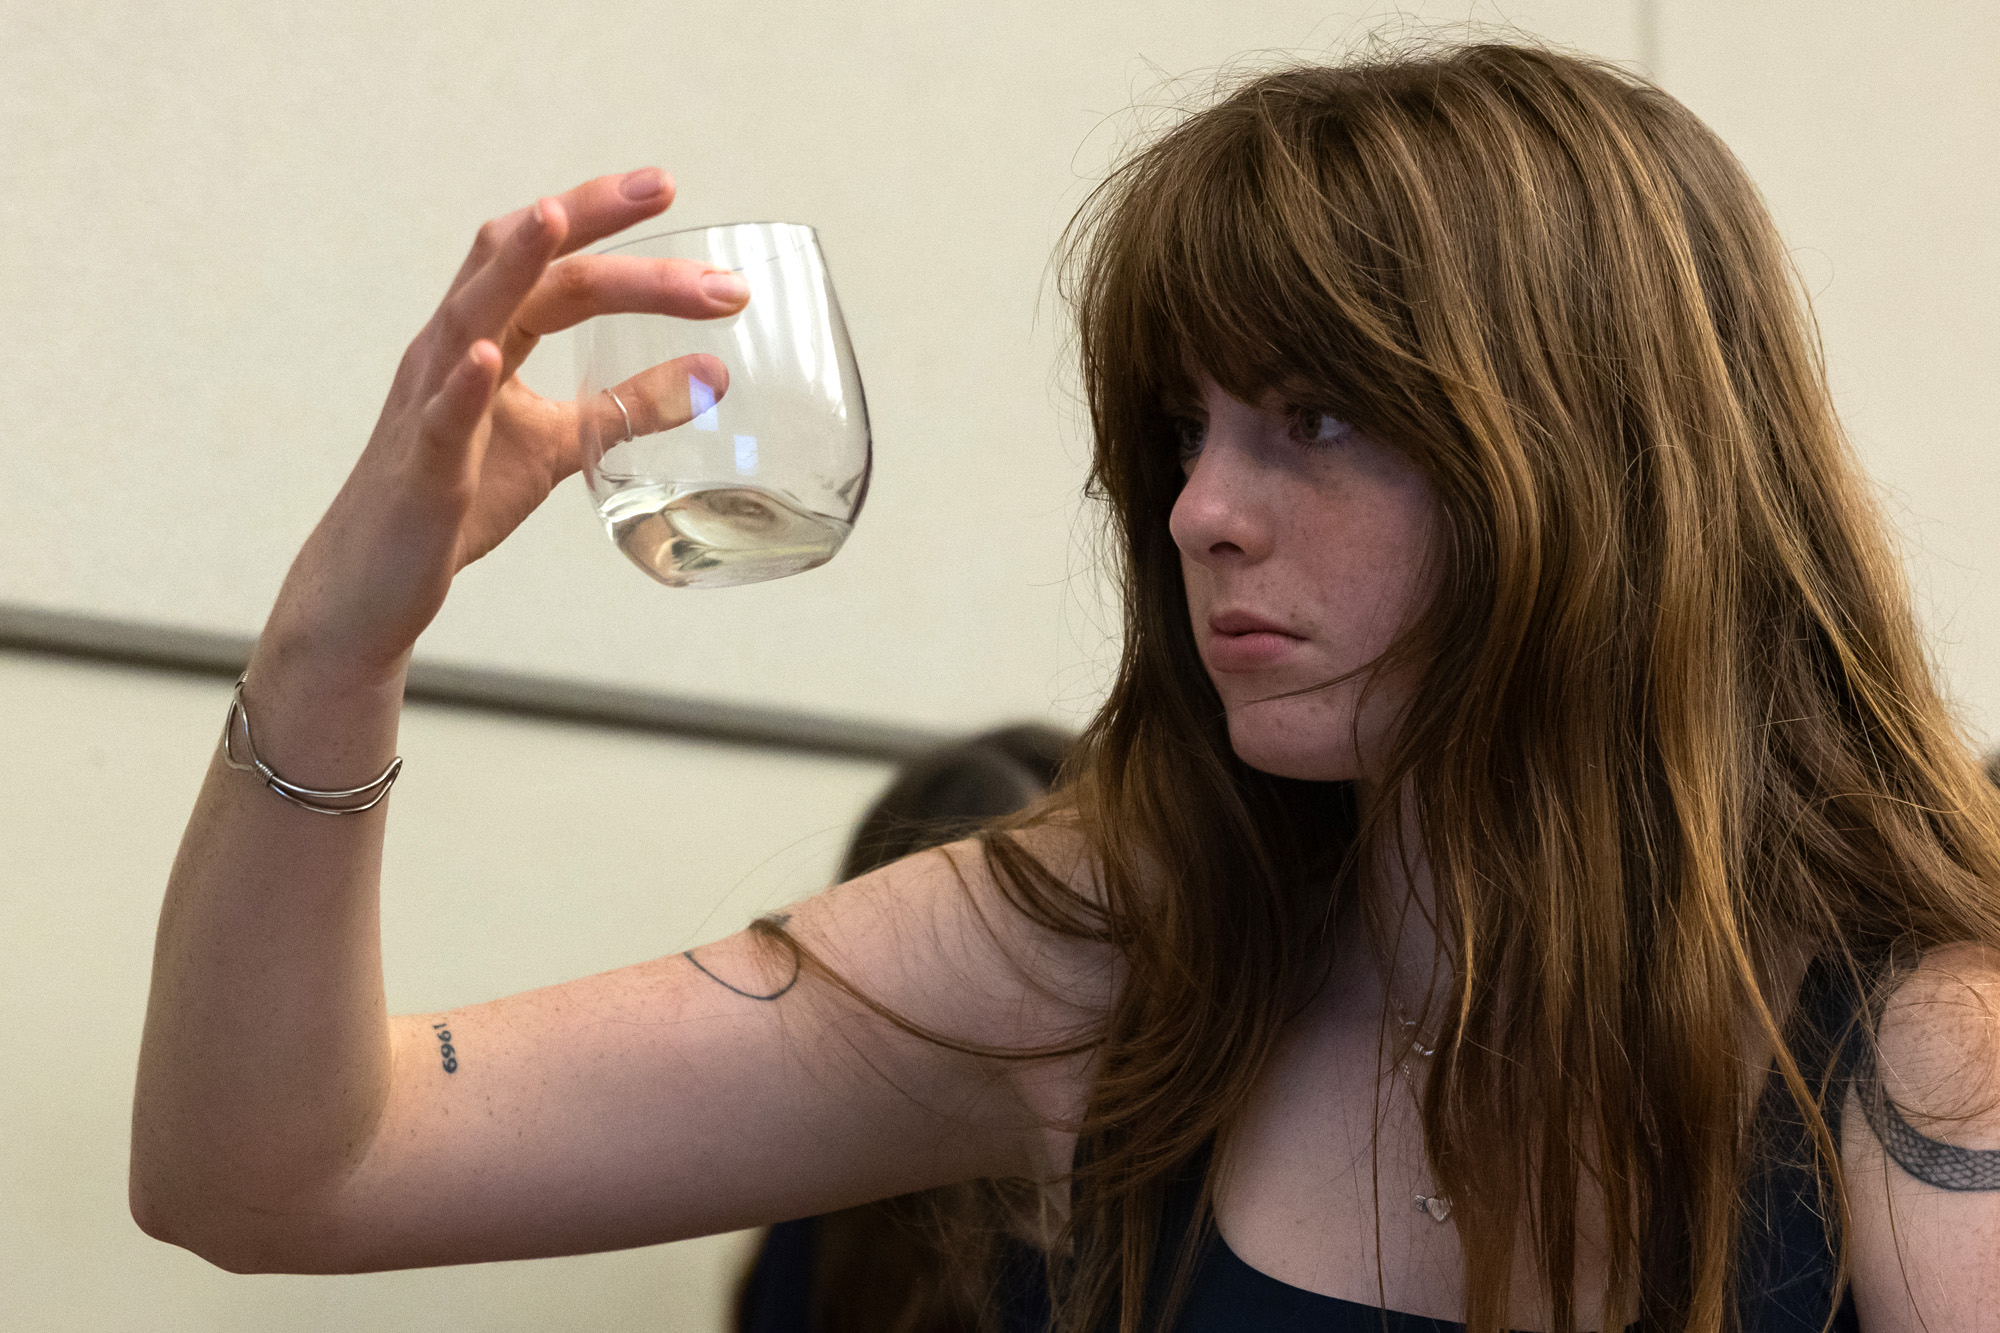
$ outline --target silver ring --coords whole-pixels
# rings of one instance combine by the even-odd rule
[[[635,437],[629,414],[625,406],[616,394],[610,388],[603,391],[617,405],[625,424],[625,435],[618,443],[628,442]]]

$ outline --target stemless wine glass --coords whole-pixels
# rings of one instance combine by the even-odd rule
[[[725,587],[784,577],[825,564],[843,545],[865,501],[871,469],[871,436],[862,385],[814,228],[788,223],[742,223],[658,234],[607,247],[599,253],[646,258],[679,258],[739,273],[748,284],[749,300],[740,314],[711,322],[632,313],[600,317],[582,328],[577,342],[582,465],[594,502],[613,542],[641,569],[671,587]]]

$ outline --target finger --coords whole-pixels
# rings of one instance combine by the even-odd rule
[[[655,166],[593,179],[556,196],[570,222],[569,233],[556,253],[560,257],[665,210],[674,198],[675,188],[671,176]],[[529,218],[537,205],[530,205],[484,223],[448,291],[456,291],[488,262]]]
[[[692,354],[650,368],[579,405],[585,436],[593,436],[600,449],[607,449],[626,440],[665,431],[688,423],[712,409],[728,391],[728,369],[718,358],[705,354]]]
[[[654,166],[619,175],[603,176],[577,186],[559,196],[571,228],[557,255],[567,255],[667,209],[674,197],[674,184],[669,174]]]
[[[420,428],[426,463],[440,471],[455,475],[463,471],[466,452],[500,382],[501,352],[491,340],[478,340],[456,364],[421,413]]]
[[[494,253],[486,264],[446,298],[433,319],[447,351],[455,362],[460,350],[483,338],[500,341],[517,307],[541,279],[565,234],[568,222],[558,201],[546,198]]]
[[[515,312],[502,345],[509,372],[523,360],[541,336],[566,329],[597,315],[613,313],[646,313],[710,320],[740,312],[748,299],[748,287],[738,274],[686,259],[651,259],[614,255],[584,255],[552,265]]]
[[[651,313],[691,319],[713,319],[741,312],[748,299],[748,286],[740,274],[688,259],[650,259],[612,255],[579,256],[551,266],[517,309],[512,323],[523,332],[538,337],[568,328],[597,315],[613,313]]]

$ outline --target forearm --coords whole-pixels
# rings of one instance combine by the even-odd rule
[[[174,865],[161,918],[135,1104],[131,1197],[141,1225],[229,1267],[324,1267],[375,1260],[355,1240],[391,1217],[430,1219],[421,1181],[449,1110],[395,1120],[396,1094],[417,1080],[407,1068],[400,1080],[381,977],[377,895],[386,807],[331,817],[300,808],[216,757]],[[667,207],[672,186],[657,168],[598,179],[485,224],[438,310],[407,348],[368,446],[292,567],[250,668],[245,693],[259,756],[288,781],[327,792],[371,782],[392,757],[407,654],[443,603],[455,574],[504,539],[579,462],[578,408],[537,398],[512,375],[539,337],[609,310],[711,319],[740,311],[746,297],[693,262],[573,255],[556,275],[550,264]],[[406,1023],[396,1029],[438,1059],[431,1032]],[[648,418],[657,431],[683,424],[686,413]],[[412,1243],[405,1253],[436,1263],[438,1247]],[[384,1150],[392,1133],[404,1155]]]
[[[172,870],[159,928],[134,1111],[131,1193],[135,1217],[150,1231],[229,1263],[241,1230],[268,1231],[287,1215],[302,1225],[365,1151],[388,1093],[390,1061],[380,957],[377,893],[387,802],[364,814],[331,817],[296,808],[266,788],[257,774],[228,768],[216,754]],[[378,775],[394,752],[403,673],[357,680],[267,631],[244,689],[259,753],[281,776],[316,787],[350,787]]]

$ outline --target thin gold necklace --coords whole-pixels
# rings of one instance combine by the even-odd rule
[[[1438,1048],[1434,1039],[1427,1046],[1415,1021],[1407,1016],[1401,1004],[1392,991],[1385,991],[1395,1020],[1401,1030],[1404,1045],[1396,1060],[1395,1071],[1405,1079],[1418,1110],[1420,1135],[1422,1107],[1413,1066],[1416,1061],[1431,1059]],[[1450,1216],[1451,1202],[1446,1196],[1420,1194],[1413,1195],[1414,1207],[1437,1223],[1443,1224]]]

